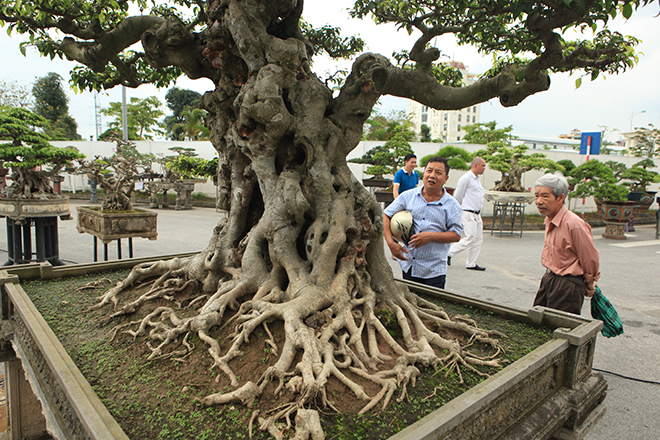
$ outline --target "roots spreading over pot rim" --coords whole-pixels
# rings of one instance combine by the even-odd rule
[[[454,370],[462,384],[462,368],[486,377],[476,366],[500,367],[502,362],[498,357],[502,349],[497,337],[504,337],[502,333],[480,329],[468,316],[450,316],[439,306],[417,296],[391,278],[382,282],[374,282],[366,268],[364,245],[357,238],[344,249],[333,276],[324,284],[300,282],[314,270],[308,266],[297,268],[301,279],[293,279],[290,258],[287,263],[270,262],[257,244],[264,239],[258,227],[252,232],[243,257],[242,269],[217,271],[217,237],[224,229],[221,221],[207,250],[193,257],[138,264],[127,278],[105,293],[94,307],[100,308],[110,303],[114,305],[113,317],[135,313],[145,303],[158,299],[168,300],[172,305],[158,307],[143,318],[116,326],[112,331],[112,338],[119,332],[146,337],[151,359],[168,358],[183,361],[194,348],[188,339],[195,333],[206,345],[213,362],[212,369],[219,369],[230,381],[233,391],[208,395],[200,400],[205,406],[239,402],[250,407],[270,383],[275,386],[274,396],[286,391],[297,397],[283,406],[266,411],[260,408],[254,411],[250,423],[250,435],[255,420],[261,430],[267,431],[275,438],[283,438],[282,432],[295,427],[295,439],[324,438],[317,408],[330,408],[337,411],[326,391],[328,380],[334,376],[364,404],[359,413],[363,414],[378,406],[385,408],[394,396],[398,402],[406,398],[408,386],[414,386],[420,371],[418,367],[432,367],[447,374]],[[243,354],[242,350],[256,329],[265,330],[267,347],[277,359],[258,380],[242,383],[230,363]],[[151,281],[149,290],[134,301],[119,305],[119,298],[122,292],[145,281]],[[395,340],[375,312],[386,308],[401,329],[401,337]],[[232,325],[234,329],[229,348],[223,351],[219,342],[211,334],[212,329]],[[487,344],[493,352],[489,357],[479,357],[467,349],[475,343]],[[283,324],[283,343],[278,344],[270,328],[277,320]],[[368,395],[359,380],[374,384],[381,390],[374,395]],[[464,346],[440,333],[463,333]],[[382,344],[388,347],[388,355],[381,350]],[[232,272],[230,276],[218,276],[222,273]]]

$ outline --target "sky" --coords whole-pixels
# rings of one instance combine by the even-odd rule
[[[585,77],[580,88],[574,87],[578,75],[552,74],[550,90],[531,96],[514,108],[505,108],[495,99],[481,105],[481,122],[497,121],[499,127],[512,125],[514,134],[535,136],[556,137],[576,129],[585,132],[606,130],[606,139],[613,141],[621,138],[621,132],[629,131],[632,123],[635,127],[660,124],[660,37],[658,30],[660,7],[654,3],[634,14],[630,21],[619,17],[610,24],[610,29],[618,31],[625,35],[632,35],[643,41],[636,49],[643,53],[637,66],[622,74],[598,78],[594,82]],[[393,26],[377,26],[369,21],[351,19],[346,11],[353,3],[349,0],[336,0],[330,3],[323,0],[306,0],[303,17],[315,26],[330,24],[341,28],[344,35],[360,35],[367,43],[367,50],[389,56],[392,52],[411,48],[417,36],[410,36],[404,31],[397,32]],[[0,79],[31,87],[32,81],[51,72],[58,72],[68,83],[69,73],[76,63],[65,60],[44,58],[31,48],[25,57],[18,51],[19,43],[25,40],[19,35],[7,36],[6,32],[0,32],[0,46],[2,50],[2,63],[0,67]],[[490,68],[492,56],[479,54],[476,49],[468,46],[457,46],[452,35],[436,38],[435,44],[442,52],[444,58],[463,62],[471,73],[479,74]],[[95,122],[94,94],[87,92],[76,94],[71,90],[66,90],[70,100],[70,113],[79,124],[79,132],[85,140],[96,135]],[[350,69],[351,61],[338,63],[330,60],[318,59],[313,66],[316,73],[322,77],[338,68]],[[145,84],[137,89],[127,89],[127,98],[157,96],[165,103],[166,89],[160,90]],[[213,88],[211,80],[182,78],[177,81],[177,86],[202,93]],[[380,108],[382,114],[392,110],[406,110],[407,100],[391,97],[382,97]],[[102,107],[107,107],[110,102],[120,102],[122,98],[121,87],[100,93],[99,99]],[[108,118],[103,117],[103,130],[107,128]]]

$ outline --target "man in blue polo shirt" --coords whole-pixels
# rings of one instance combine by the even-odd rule
[[[404,193],[384,210],[384,238],[393,256],[397,258],[402,269],[403,279],[412,281],[443,289],[446,281],[447,261],[446,256],[451,243],[459,241],[462,233],[461,216],[462,210],[458,202],[444,190],[444,185],[448,179],[449,165],[444,157],[432,157],[424,169],[423,186]],[[414,221],[414,231],[408,243],[397,243],[393,238],[390,227],[390,220],[393,215],[402,210],[411,211]]]
[[[415,154],[409,153],[404,158],[404,167],[395,173],[393,185],[393,194],[395,199],[402,193],[407,190],[415,188],[419,182],[419,176],[415,169],[417,165],[417,159]]]

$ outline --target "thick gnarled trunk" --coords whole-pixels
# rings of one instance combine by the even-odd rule
[[[213,10],[212,35],[206,53],[215,66],[224,66],[215,91],[206,93],[202,104],[209,113],[212,141],[219,153],[220,201],[228,215],[215,229],[207,249],[194,258],[138,265],[127,279],[104,295],[98,306],[114,302],[117,315],[135,312],[147,300],[166,297],[194,285],[198,296],[187,305],[196,309],[194,317],[183,318],[180,309],[161,307],[147,316],[137,328],[116,328],[137,335],[145,334],[154,340],[151,357],[162,357],[185,344],[186,336],[193,331],[207,344],[215,366],[227,376],[235,390],[208,396],[202,400],[207,405],[237,402],[249,404],[262,394],[270,382],[294,392],[297,397],[276,414],[257,417],[260,427],[281,439],[274,422],[296,412],[296,438],[323,438],[316,407],[333,407],[324,390],[328,379],[334,376],[364,402],[363,413],[381,402],[385,406],[398,388],[402,400],[409,382],[419,374],[418,365],[456,368],[474,365],[498,365],[498,359],[480,359],[464,351],[458,342],[443,339],[434,329],[444,326],[465,332],[468,338],[490,344],[498,353],[498,343],[488,333],[467,322],[453,322],[441,309],[412,295],[406,288],[395,282],[384,252],[382,212],[378,203],[350,172],[345,157],[359,143],[364,123],[378,97],[377,75],[390,64],[373,55],[360,57],[339,96],[334,99],[329,89],[307,71],[308,48],[297,38],[279,39],[268,33],[260,19],[274,11],[240,10],[239,3],[229,2],[222,16]],[[257,327],[270,334],[269,323],[283,321],[284,343],[279,347],[272,337],[267,341],[278,357],[258,382],[241,383],[231,364]],[[121,292],[138,281],[159,276],[148,293],[130,304],[119,304]],[[233,340],[225,351],[209,334],[212,327],[222,325],[232,314],[238,310],[231,321],[236,327]],[[395,341],[374,313],[385,307],[391,310],[403,332],[403,340]],[[384,356],[378,343],[386,343],[397,356],[394,367],[380,371]],[[381,392],[371,396],[344,371],[381,387]],[[236,31],[249,25],[250,33]]]

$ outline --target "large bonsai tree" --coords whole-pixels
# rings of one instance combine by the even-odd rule
[[[365,122],[381,95],[391,95],[413,99],[436,110],[455,110],[497,98],[504,107],[515,106],[529,96],[549,89],[552,72],[571,72],[591,75],[621,72],[635,64],[637,40],[603,28],[617,13],[629,17],[633,9],[651,0],[574,1],[549,2],[497,0],[482,2],[356,1],[351,15],[394,25],[419,36],[401,69],[379,54],[365,53],[355,58],[351,72],[335,93],[313,73],[311,61],[317,55],[350,56],[363,45],[355,39],[343,38],[330,26],[318,31],[302,21],[302,0],[202,1],[174,0],[165,5],[136,1],[138,15],[130,16],[127,1],[1,0],[0,18],[12,32],[24,33],[46,56],[62,56],[80,63],[71,76],[80,88],[97,89],[119,85],[135,87],[147,82],[167,87],[179,75],[210,78],[216,86],[201,99],[213,143],[218,152],[221,202],[228,215],[214,230],[208,247],[195,257],[138,265],[127,279],[105,295],[99,306],[116,305],[118,314],[138,311],[147,298],[192,297],[150,313],[132,331],[135,336],[151,338],[151,358],[172,354],[179,359],[189,347],[187,335],[194,333],[209,347],[209,355],[233,389],[203,398],[205,404],[241,402],[266,410],[273,390],[285,401],[276,412],[262,411],[256,420],[276,438],[283,438],[277,419],[292,421],[298,439],[323,437],[316,408],[332,406],[332,396],[326,388],[330,380],[343,384],[365,402],[362,412],[388,402],[397,389],[401,399],[423,366],[469,367],[499,362],[470,355],[460,343],[442,336],[446,326],[466,334],[466,340],[496,344],[488,333],[464,321],[452,321],[443,311],[419,298],[394,280],[382,242],[382,213],[377,202],[350,172],[345,157],[359,144]],[[431,44],[445,34],[454,34],[461,44],[473,44],[485,53],[498,53],[497,64],[484,78],[466,87],[448,86],[437,64],[441,51]],[[269,349],[277,352],[276,358],[252,381],[236,371],[234,361],[256,341],[250,336],[257,329],[268,335]],[[147,296],[123,306],[122,291],[148,277],[158,277]],[[376,315],[377,309],[391,309],[404,336],[393,340]],[[222,346],[214,337],[217,326],[235,325],[235,338]],[[569,41],[561,36],[567,28],[591,33],[582,41]],[[367,382],[382,391],[365,391]],[[188,304],[188,309],[178,309],[175,304]]]
[[[10,186],[5,188],[5,197],[31,198],[56,198],[61,196],[54,193],[51,183],[51,178],[56,175],[65,167],[75,160],[84,158],[84,155],[74,148],[58,148],[51,145],[48,136],[40,130],[49,125],[46,119],[23,108],[6,108],[0,108],[0,139],[8,142],[0,143],[0,164],[11,169],[12,173],[9,177],[14,183]]]
[[[563,170],[563,167],[554,161],[547,158],[543,153],[527,153],[528,147],[524,145],[511,146],[504,143],[495,141],[488,144],[486,149],[480,150],[474,153],[474,156],[480,156],[487,162],[490,168],[501,172],[501,179],[497,181],[493,190],[497,191],[512,192],[522,192],[526,191],[522,184],[522,175],[526,172],[533,170]]]

